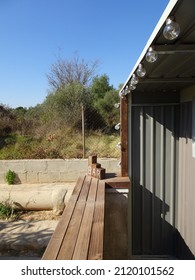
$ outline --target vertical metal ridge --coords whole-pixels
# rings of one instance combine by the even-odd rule
[[[165,117],[165,107],[162,107],[162,144],[162,181],[162,187],[161,191],[162,197],[162,214],[161,218],[162,220],[161,227],[162,231],[161,232],[162,244],[162,248],[166,247],[165,246],[165,217],[166,213],[165,204],[165,193],[166,175],[166,159],[167,161],[166,154],[166,131],[165,122],[166,124]]]
[[[142,107],[140,107],[140,185],[143,186],[144,184],[144,108]]]
[[[154,109],[155,108],[151,107],[151,111],[150,124],[150,140],[151,138],[150,143],[150,156],[151,160],[150,163],[150,191],[153,192],[154,184],[154,176],[153,178],[154,170],[154,150],[155,152],[154,147],[154,120],[153,116],[154,112]]]
[[[145,169],[146,165],[145,158],[145,138],[146,140],[145,133],[145,109],[142,105],[140,112],[140,180],[141,178],[140,183],[142,195],[142,199],[141,204],[142,208],[141,211],[142,215],[141,220],[141,228],[142,232],[141,239],[141,243],[142,251],[144,251],[144,243],[145,245],[144,238],[145,231],[144,224],[144,214],[145,202],[144,195],[145,191],[144,187],[145,183]]]
[[[153,179],[152,194],[153,192],[152,201],[152,234],[151,238],[152,250],[154,250],[155,246],[154,242],[155,238],[155,208],[156,190],[156,155],[156,111],[153,107],[152,110],[152,117],[153,123],[152,127],[153,133],[152,135],[153,139],[153,152],[152,159],[153,163],[152,170],[153,174],[152,175]]]
[[[171,115],[171,128],[172,132],[171,141],[171,163],[170,182],[170,204],[171,202],[170,209],[170,223],[173,227],[174,223],[174,189],[174,177],[175,171],[174,173],[175,163],[174,158],[175,158],[174,154],[175,150],[174,148],[175,140],[174,142],[175,137],[174,136],[175,132],[174,121],[174,106],[172,106]]]

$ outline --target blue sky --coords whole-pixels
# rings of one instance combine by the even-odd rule
[[[59,55],[63,58],[72,58],[76,51],[80,58],[90,61],[100,60],[101,62],[97,74],[108,74],[111,83],[117,88],[120,83],[124,83],[145,45],[158,21],[169,1],[167,0],[100,0],[0,0],[0,102],[14,108],[20,106],[27,107],[34,106],[43,102],[48,93],[49,86],[46,75],[50,72],[50,67],[56,60]]]

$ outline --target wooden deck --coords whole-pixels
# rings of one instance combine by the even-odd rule
[[[54,232],[42,258],[44,260],[86,260],[103,259],[103,247],[104,225],[105,192],[105,182],[89,176],[80,176],[76,184],[70,199]]]

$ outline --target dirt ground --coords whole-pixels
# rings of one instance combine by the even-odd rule
[[[55,215],[52,210],[45,210],[43,211],[27,211],[20,214],[19,215],[16,219],[17,220],[28,220],[33,221],[50,220],[59,220],[61,215]]]
[[[8,220],[0,220],[0,259],[4,260],[13,259],[40,259],[51,236],[61,216],[56,216],[51,209],[47,211],[31,211],[19,212],[16,217]]]

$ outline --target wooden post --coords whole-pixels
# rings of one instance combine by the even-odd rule
[[[121,98],[120,111],[120,128],[121,146],[121,176],[123,177],[127,177],[128,175],[128,96],[124,96],[126,97]]]

